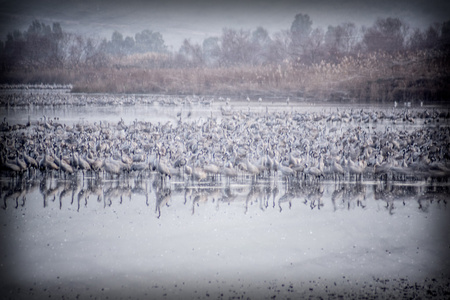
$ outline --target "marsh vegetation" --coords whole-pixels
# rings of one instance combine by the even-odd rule
[[[12,84],[72,84],[72,92],[111,93],[135,94],[139,93],[236,97],[289,97],[318,101],[330,101],[380,103],[434,101],[447,102],[449,95],[449,22],[432,24],[426,29],[413,28],[399,18],[379,18],[372,26],[358,28],[354,23],[346,22],[326,29],[313,27],[313,22],[307,14],[297,14],[290,28],[270,34],[263,26],[250,30],[224,28],[221,35],[206,38],[201,45],[186,39],[177,51],[169,51],[160,33],[147,29],[130,36],[125,36],[116,30],[109,39],[100,39],[64,31],[59,23],[48,24],[35,20],[26,31],[17,30],[9,34],[0,45],[0,57],[2,68],[0,82]]]

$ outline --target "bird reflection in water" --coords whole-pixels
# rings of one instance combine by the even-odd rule
[[[223,204],[243,206],[243,213],[248,213],[251,207],[256,206],[261,211],[276,209],[280,212],[302,203],[312,209],[320,210],[329,205],[336,212],[340,210],[366,209],[371,206],[380,207],[393,214],[397,206],[413,202],[417,202],[417,208],[425,213],[433,202],[440,206],[446,206],[449,192],[449,186],[441,182],[434,184],[419,183],[411,184],[400,184],[390,181],[383,180],[372,182],[350,181],[316,181],[292,179],[288,184],[285,182],[279,183],[275,180],[250,180],[246,183],[240,180],[230,184],[228,178],[218,179],[196,183],[189,180],[170,183],[156,172],[147,177],[137,176],[122,177],[118,179],[106,180],[99,176],[89,177],[75,176],[67,180],[62,177],[58,178],[44,175],[28,178],[24,177],[0,181],[0,196],[3,201],[2,209],[13,208],[17,209],[25,206],[28,195],[41,195],[44,208],[51,206],[51,203],[56,202],[60,210],[65,207],[74,208],[78,211],[88,207],[89,201],[103,202],[104,209],[115,205],[122,205],[125,200],[132,201],[136,198],[144,197],[146,208],[154,201],[156,218],[161,218],[164,209],[169,209],[172,201],[180,201],[181,205],[189,208],[194,216],[198,207],[213,203],[218,211]],[[284,188],[279,189],[280,184],[287,184]],[[67,198],[70,202],[66,203]]]
[[[172,192],[170,188],[171,187],[166,186],[165,183],[165,178],[161,176],[155,176],[152,186],[155,193],[156,202],[155,207],[155,213],[157,214],[157,218],[161,218],[161,210],[164,206],[169,207],[169,202],[171,198],[171,194]]]

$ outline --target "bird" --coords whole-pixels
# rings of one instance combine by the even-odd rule
[[[28,167],[32,167],[37,169],[38,168],[38,164],[36,160],[32,157],[28,155],[24,152],[23,151],[23,156],[26,163],[27,163]]]
[[[363,163],[360,161],[359,160],[357,164],[350,159],[348,163],[348,167],[349,173],[355,175],[355,179],[359,178],[361,180],[364,169],[365,169]]]
[[[78,161],[78,168],[84,171],[88,171],[91,170],[91,167],[89,163],[83,158],[80,155],[76,154],[76,157]]]
[[[233,178],[238,176],[238,171],[235,169],[234,168],[231,162],[229,162],[229,161],[225,163],[222,169],[222,174],[226,176],[228,179]]]
[[[318,178],[323,177],[323,175],[322,171],[318,168],[314,166],[308,167],[307,163],[305,166],[304,173],[313,177],[313,178],[320,179]]]
[[[345,175],[344,168],[335,160],[334,159],[332,166],[332,172],[333,172],[335,176],[335,181],[337,176],[338,178],[341,174],[343,176]]]
[[[255,165],[247,159],[246,162],[246,169],[249,174],[253,176],[254,180],[260,173],[260,169]]]
[[[294,174],[294,170],[290,167],[289,166],[279,165],[278,168],[279,171],[281,172],[282,176],[286,177],[290,177]]]
[[[228,180],[243,172],[255,178],[280,177],[284,180],[291,177],[292,172],[319,180],[334,175],[335,180],[348,174],[358,178],[363,174],[377,178],[388,173],[395,180],[405,180],[409,171],[417,179],[429,177],[436,178],[446,176],[450,157],[445,151],[448,144],[449,129],[445,126],[411,126],[416,124],[441,122],[449,117],[448,112],[439,108],[431,109],[418,107],[411,111],[407,103],[403,109],[333,109],[293,111],[283,108],[270,114],[257,111],[243,111],[231,106],[226,109],[227,113],[211,111],[211,115],[196,114],[188,121],[175,118],[180,109],[174,109],[173,115],[177,122],[153,122],[133,120],[133,125],[126,124],[124,115],[119,122],[101,122],[93,124],[86,120],[70,124],[57,124],[54,117],[43,116],[40,122],[25,121],[27,125],[17,124],[12,125],[4,120],[0,127],[2,131],[1,156],[2,169],[14,172],[24,172],[28,169],[39,168],[45,171],[57,170],[70,174],[71,170],[94,171],[97,175],[118,174],[150,169],[165,177],[189,175],[204,181],[215,178],[222,173]],[[124,96],[119,98],[91,95],[64,95],[63,99],[33,95],[30,102],[56,104],[62,101],[85,104],[89,101],[108,104],[119,103],[136,103],[137,96]],[[184,99],[141,97],[148,103],[158,102],[163,106],[172,105],[176,106],[188,101],[193,105],[204,103],[199,96],[189,96]],[[292,104],[288,96],[285,101],[288,105]],[[259,103],[263,97],[257,97]]]
[[[203,167],[203,170],[208,174],[214,177],[215,176],[220,173],[220,169],[217,165],[213,163],[209,163]]]
[[[158,152],[156,164],[156,170],[162,177],[164,179],[167,177],[171,178],[171,173],[168,166],[167,165],[164,161],[162,163],[160,153]]]
[[[121,172],[121,166],[119,162],[114,160],[111,156],[107,159],[105,159],[104,164],[104,169],[108,174],[120,176]]]
[[[205,180],[207,178],[207,174],[204,170],[204,169],[198,166],[192,168],[192,175],[193,179],[199,181],[199,182]]]
[[[43,171],[59,170],[59,168],[54,162],[54,158],[47,154],[48,150],[46,150],[42,159],[40,160],[39,165],[40,169]]]
[[[6,158],[2,155],[1,158],[2,159],[1,163],[2,169],[3,169],[17,173],[21,172],[21,167],[17,165],[15,161],[11,161]]]

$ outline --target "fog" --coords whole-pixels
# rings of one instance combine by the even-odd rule
[[[1,1],[0,38],[5,41],[6,34],[16,29],[25,30],[34,18],[47,23],[58,22],[67,30],[84,34],[109,38],[114,30],[132,36],[137,32],[146,29],[160,32],[170,50],[177,50],[186,37],[194,42],[201,42],[207,37],[220,35],[223,27],[253,29],[261,25],[272,33],[289,28],[297,12],[310,14],[314,27],[325,27],[348,21],[361,25],[370,26],[377,17],[398,17],[406,21],[413,27],[425,27],[435,22],[447,21],[450,8],[449,2],[436,0],[428,1],[419,0],[411,1],[358,1],[354,0],[340,1],[317,0],[299,1],[286,0],[273,2],[260,0],[244,1],[185,1],[173,0],[161,2],[136,0],[126,1],[61,1],[51,0],[37,1],[20,0],[16,1]]]

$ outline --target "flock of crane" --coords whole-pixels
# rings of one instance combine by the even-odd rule
[[[133,172],[142,176],[147,172],[156,172],[163,178],[181,177],[199,181],[224,177],[228,180],[244,176],[254,179],[279,176],[288,181],[295,179],[320,180],[326,178],[336,180],[370,178],[380,178],[396,180],[434,178],[446,180],[450,175],[450,128],[448,122],[450,115],[446,109],[346,109],[325,109],[319,112],[305,112],[288,109],[272,112],[235,111],[227,105],[228,109],[222,109],[222,115],[192,120],[188,118],[174,122],[153,124],[144,120],[136,120],[131,123],[100,121],[91,123],[84,121],[71,126],[43,116],[40,121],[23,124],[10,125],[4,120],[0,126],[0,169],[4,172],[19,175],[41,172],[71,176],[80,172],[97,176],[119,177]]]

